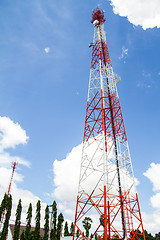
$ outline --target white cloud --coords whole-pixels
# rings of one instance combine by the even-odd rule
[[[18,164],[21,164],[27,167],[30,167],[30,162],[27,162],[29,161],[23,159],[20,157],[16,156],[12,156],[8,153],[7,152],[3,152],[1,153],[0,151],[0,166],[10,167],[12,163],[16,161]]]
[[[26,144],[29,138],[26,134],[26,131],[18,124],[20,123],[14,123],[10,118],[6,117],[1,117],[0,115],[0,166],[4,167],[8,167],[10,168],[12,162],[16,161],[19,165],[20,164],[24,165],[28,167],[30,166],[30,163],[20,157],[16,156],[11,156],[7,151],[6,153],[6,149],[12,148],[13,150],[17,145],[24,144],[22,145]]]
[[[137,87],[142,88],[148,88],[148,89],[153,87],[155,83],[153,79],[152,78],[152,74],[149,72],[144,71],[146,70],[142,70],[142,75],[143,79],[142,77],[141,80],[137,83]]]
[[[144,176],[145,176],[150,180],[153,185],[153,190],[154,192],[159,191],[160,191],[160,173],[159,175],[160,171],[160,164],[151,163],[150,166],[150,167],[144,174],[143,172]]]
[[[76,147],[73,148],[71,152],[67,155],[66,159],[65,159],[61,161],[55,160],[53,164],[54,178],[54,186],[55,184],[54,196],[58,199],[63,201],[64,200],[70,200],[72,201],[76,199],[76,195],[78,190],[78,183],[80,167],[81,153],[82,148],[82,144],[81,144]],[[74,182],[73,180],[74,178]]]
[[[122,47],[122,52],[120,57],[118,58],[121,59],[126,58],[128,55],[128,50],[129,49],[125,48],[125,46]],[[125,63],[125,62],[124,61],[124,63]]]
[[[160,27],[160,1],[158,0],[151,1],[149,0],[140,0],[142,1],[136,0],[110,0],[113,7],[113,10],[115,14],[119,14],[120,16],[127,17],[128,19],[128,21],[137,26],[140,25],[144,30],[148,28]]]
[[[151,73],[147,72],[144,71],[146,70],[142,70],[142,76],[146,78],[151,78]]]
[[[0,203],[2,200],[5,192],[7,192],[11,178],[12,172],[11,164],[15,161],[20,165],[21,164],[28,167],[30,166],[30,163],[27,161],[18,156],[11,156],[7,151],[6,153],[6,149],[12,148],[14,149],[17,145],[22,144],[26,144],[29,138],[26,134],[25,130],[18,124],[20,123],[15,123],[10,119],[7,117],[0,117],[0,177]],[[22,201],[23,210],[21,220],[22,223],[25,223],[26,215],[26,214],[30,201],[33,205],[33,214],[32,223],[34,226],[35,222],[34,220],[36,208],[36,203],[40,199],[31,192],[18,187],[18,183],[23,182],[23,175],[17,172],[18,168],[14,173],[11,189],[12,201],[12,212],[11,219],[14,223],[16,210],[19,199],[23,200]],[[42,206],[41,214],[42,224],[44,221],[45,208],[46,204],[45,203],[41,202],[41,208]]]
[[[152,162],[150,165],[150,168],[144,173],[142,174],[145,176],[150,180],[153,186],[153,192],[158,192],[152,196],[151,195],[150,202],[153,209],[153,212],[149,214],[145,213],[143,213],[144,225],[146,229],[150,232],[154,233],[159,232],[160,214],[160,176],[159,171],[160,173],[160,164],[157,164]],[[153,219],[152,220],[152,221],[149,220]]]
[[[142,216],[144,228],[145,229],[150,233],[154,234],[159,232],[160,215],[160,210],[156,210],[156,211],[151,212],[153,213],[148,213],[142,212]]]
[[[82,144],[77,145],[79,146],[73,148],[71,152],[66,156],[66,158],[61,161],[55,160],[53,164],[54,180],[54,184],[55,188],[53,194],[54,198],[58,199],[59,205],[58,203],[58,208],[62,210],[65,216],[74,220],[75,208],[76,202],[76,198],[78,191],[78,184],[80,172],[80,168],[82,151]],[[90,145],[88,154],[89,158],[94,154],[94,158],[98,157],[98,165],[102,167],[101,161],[103,161],[103,158],[101,158],[102,150],[97,137],[96,141],[90,138]],[[87,178],[87,184],[85,180],[81,182],[81,188],[84,183],[84,188],[88,193],[91,192],[97,183],[97,177],[99,181],[99,173],[101,176],[100,169],[99,172],[91,172]],[[115,186],[118,185],[117,179],[114,177],[115,171],[115,167],[114,163],[109,165],[110,173],[110,178],[114,179],[112,182]],[[122,186],[126,183],[125,179],[127,178],[128,182],[127,181],[128,185],[132,185],[133,179],[128,176],[125,171],[120,170],[123,176],[121,180]],[[113,158],[112,146],[112,142],[108,142],[108,148],[110,151],[108,155],[108,159]],[[91,159],[94,167],[97,161],[93,162],[95,160]],[[138,185],[138,180],[135,179],[135,181]],[[96,150],[98,145],[100,150]],[[111,171],[111,167],[112,169],[114,171]],[[134,189],[131,190],[134,191]]]
[[[51,48],[48,47],[44,48],[44,51],[47,53],[51,52],[50,51],[50,49]]]
[[[55,189],[54,190],[53,195],[58,201],[58,208],[63,212],[65,216],[72,221],[74,220],[75,209],[76,201],[76,197],[78,190],[78,185],[80,165],[81,158],[82,144],[78,145],[78,146],[73,148],[71,152],[66,156],[66,158],[61,161],[55,160],[53,164],[54,180]],[[142,212],[144,227],[148,232],[155,233],[159,231],[160,213],[160,192],[150,198],[151,206],[153,207],[153,211],[150,213]],[[144,174],[148,179],[152,182],[154,191],[160,191],[160,184],[159,186],[160,179],[159,175],[160,169],[160,164],[152,163],[150,167]],[[93,226],[96,224],[95,219]],[[92,216],[93,220],[96,216]],[[152,222],[150,221],[152,218]]]
[[[160,211],[160,192],[152,196],[150,200],[152,205],[154,208],[158,208]]]
[[[7,117],[0,117],[0,151],[2,151],[7,148],[14,148],[18,145],[27,143],[28,137],[26,134],[25,130],[23,130],[19,124],[20,123],[15,123],[10,119]]]

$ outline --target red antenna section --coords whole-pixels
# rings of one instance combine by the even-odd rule
[[[17,163],[16,160],[13,164],[12,169],[12,173],[9,185],[7,192],[8,197],[10,194],[12,182],[14,174],[14,172],[16,168]]]
[[[106,20],[104,17],[104,11],[101,11],[97,6],[96,10],[93,10],[91,23],[95,23],[93,22],[98,21],[97,24],[98,22],[101,26]]]
[[[94,25],[94,36],[93,43],[89,46],[92,46],[92,53],[88,94],[84,132],[82,153],[79,183],[76,207],[75,216],[73,240],[88,239],[87,232],[85,235],[82,222],[85,217],[91,217],[94,222],[91,231],[92,235],[90,239],[108,240],[115,239],[138,239],[145,238],[141,215],[138,198],[136,191],[135,181],[125,128],[117,88],[117,84],[120,79],[113,71],[106,40],[103,24],[105,21],[104,12],[96,8],[93,12],[91,21]]]

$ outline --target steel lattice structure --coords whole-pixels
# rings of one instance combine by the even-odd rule
[[[13,163],[12,169],[12,173],[11,177],[8,188],[7,193],[8,197],[10,195],[12,182],[14,174],[16,167],[17,163],[15,160]]]
[[[139,239],[139,234],[143,235],[145,239],[140,209],[137,195],[135,187],[135,182],[124,123],[120,103],[116,86],[120,79],[113,71],[104,30],[103,25],[105,21],[104,12],[97,8],[92,15],[92,22],[94,26],[94,37],[92,45],[92,54],[88,95],[86,113],[81,164],[78,193],[76,207],[74,229],[73,239],[86,239],[82,225],[82,220],[87,216],[92,216],[95,220],[92,229],[92,239],[113,239],[117,238],[122,239]]]
[[[6,193],[9,197],[11,194],[11,187],[13,179],[14,174],[16,167],[17,163],[15,160],[13,163],[12,169],[12,173],[8,188],[7,192]],[[0,229],[1,231],[5,218],[6,210],[4,210],[2,214],[0,225]]]

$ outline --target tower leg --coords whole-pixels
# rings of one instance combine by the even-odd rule
[[[75,235],[76,233],[75,234],[76,224],[77,213],[78,203],[78,195],[77,197],[76,209],[75,216],[74,226],[73,235],[73,240],[74,240]]]
[[[106,187],[104,184],[104,239],[107,240],[107,211],[106,196]]]
[[[109,240],[111,239],[110,228],[110,208],[109,201],[107,202],[108,216],[108,236]]]
[[[139,204],[138,195],[136,192],[136,196],[138,208],[140,218],[142,231],[144,240],[145,240],[145,236],[144,231],[142,220],[140,208]]]

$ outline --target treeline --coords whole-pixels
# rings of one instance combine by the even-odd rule
[[[146,240],[160,240],[160,232],[155,234],[155,236],[154,236],[150,233],[148,233],[145,229],[144,232]],[[137,235],[139,238],[139,239],[143,240],[144,239],[142,234],[143,233],[139,231],[138,230]]]
[[[39,199],[37,202],[36,207],[35,224],[35,228],[31,227],[32,213],[32,205],[30,202],[26,216],[26,225],[23,231],[24,232],[20,232],[21,220],[22,206],[21,199],[20,199],[17,206],[16,213],[16,218],[14,227],[13,240],[49,240],[47,239],[54,240],[59,240],[62,235],[62,228],[64,220],[63,214],[61,212],[58,216],[57,211],[57,206],[56,201],[53,202],[52,207],[52,212],[51,231],[49,224],[50,224],[49,219],[49,206],[47,205],[45,209],[44,225],[43,229],[40,228],[41,212],[41,204]],[[8,233],[9,222],[11,214],[12,204],[12,199],[11,195],[5,194],[0,206],[0,222],[3,222],[3,227],[0,233],[0,240],[6,240]],[[99,240],[98,234],[93,237],[89,232],[91,228],[92,220],[90,217],[85,217],[82,222],[84,228],[84,232],[82,234],[84,238],[91,239]],[[64,236],[73,236],[74,226],[73,221],[69,228],[67,220],[64,225]],[[144,231],[146,240],[160,240],[160,232],[153,236],[145,230]],[[137,231],[135,237],[137,239],[144,240],[142,232]],[[79,230],[75,233],[76,237],[80,236]],[[115,236],[111,239],[119,239],[119,236]],[[40,231],[43,230],[43,237]],[[103,220],[100,216],[100,222]],[[135,233],[131,233],[131,238],[133,235]]]
[[[62,213],[61,212],[58,216],[57,213],[57,206],[56,201],[53,202],[52,209],[53,216],[51,224],[52,226],[50,232],[49,226],[50,222],[49,221],[49,206],[47,205],[45,210],[44,225],[43,229],[40,228],[41,212],[41,203],[39,199],[37,202],[36,207],[35,224],[35,228],[31,227],[32,213],[32,205],[30,202],[26,216],[26,225],[22,233],[21,232],[20,230],[21,222],[22,204],[20,199],[17,206],[16,213],[16,218],[14,227],[13,240],[48,240],[50,236],[50,240],[60,240],[60,237],[62,233],[62,225],[64,221],[64,218]],[[0,240],[4,240],[6,239],[8,234],[9,222],[11,214],[12,204],[12,198],[10,194],[9,196],[5,194],[0,207],[0,222],[3,222],[3,227],[1,232],[0,233]],[[70,233],[68,230],[68,226],[67,224],[66,230],[67,234],[72,235],[73,235],[73,224],[72,222],[70,229]],[[42,235],[40,231],[43,231],[43,236],[40,235]],[[66,226],[67,221],[64,225]]]

